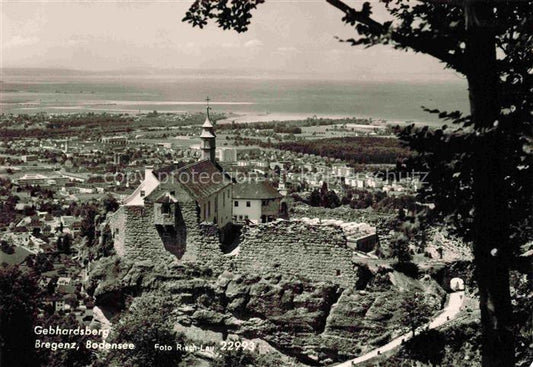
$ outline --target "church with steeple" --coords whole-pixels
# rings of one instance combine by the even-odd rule
[[[216,138],[215,127],[210,118],[210,108],[208,104],[206,117],[200,136],[202,142],[201,149],[202,153],[199,161],[184,166],[155,170],[151,166],[145,169],[144,179],[131,195],[124,200],[119,208],[109,219],[109,224],[118,256],[125,256],[146,251],[153,252],[168,251],[178,258],[202,256],[196,245],[200,238],[199,227],[204,224],[217,229],[221,241],[232,225],[232,196],[233,181],[216,161]]]

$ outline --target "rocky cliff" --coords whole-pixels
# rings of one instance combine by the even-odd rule
[[[264,340],[281,352],[309,365],[321,365],[357,356],[361,352],[373,346],[385,343],[387,339],[399,331],[397,309],[402,292],[416,288],[434,298],[436,310],[443,295],[442,289],[431,279],[415,280],[389,269],[382,269],[378,272],[371,272],[364,290],[357,290],[329,282],[312,281],[305,278],[278,274],[274,271],[260,275],[249,273],[235,273],[220,270],[216,271],[206,266],[195,264],[136,262],[111,257],[103,259],[93,265],[90,273],[89,288],[95,295],[97,306],[118,313],[127,306],[131,298],[143,294],[148,294],[158,297],[170,298],[176,309],[171,316],[177,328],[201,339],[208,338],[215,342],[232,334],[247,339],[258,338]]]

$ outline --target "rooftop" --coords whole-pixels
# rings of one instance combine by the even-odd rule
[[[217,165],[208,160],[193,163],[174,170],[165,170],[165,172],[173,175],[178,182],[182,184],[194,200],[202,200],[210,196],[225,187],[231,185],[231,180],[223,174]],[[129,197],[124,200],[124,205],[129,206],[144,206],[144,198],[154,191],[161,183],[151,171],[145,178],[145,179]],[[156,200],[165,200],[164,196],[156,198]],[[177,200],[173,196],[170,200]]]
[[[38,180],[47,179],[50,177],[41,174],[35,173],[37,174],[29,173],[19,178],[19,180]]]
[[[215,137],[212,133],[207,130],[203,130],[200,136],[200,138],[213,138]]]
[[[260,181],[259,182],[255,182],[239,183],[234,185],[233,192],[233,197],[236,199],[270,199],[281,198],[282,196],[272,185],[269,181]]]
[[[210,120],[208,116],[206,116],[206,118],[202,126],[202,128],[213,128],[214,126]]]
[[[153,191],[159,186],[160,182],[152,172],[148,172],[145,176],[144,180],[142,182],[132,194],[124,200],[124,205],[129,206],[144,206],[144,197],[148,195]]]
[[[222,173],[218,166],[209,160],[205,160],[185,166],[176,172],[178,179],[189,191],[195,200],[203,199],[208,197],[225,187],[231,185],[231,180]]]

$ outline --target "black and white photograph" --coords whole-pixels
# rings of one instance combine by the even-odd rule
[[[0,367],[533,367],[533,0],[0,0]]]

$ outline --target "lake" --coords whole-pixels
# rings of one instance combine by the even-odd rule
[[[294,78],[241,77],[189,75],[141,75],[79,74],[54,72],[32,75],[3,74],[1,82],[0,109],[2,113],[30,113],[45,112],[62,113],[87,111],[136,113],[156,110],[160,112],[196,112],[204,110],[206,96],[210,97],[214,112],[231,112],[239,115],[256,116],[261,120],[292,118],[321,117],[370,117],[396,121],[416,121],[441,124],[437,117],[422,110],[421,106],[446,110],[468,111],[468,98],[465,80],[426,83],[349,81],[337,80],[305,80]]]

